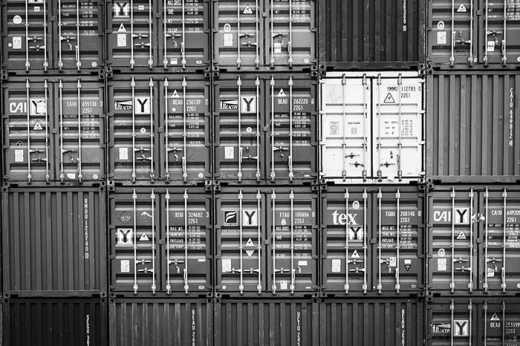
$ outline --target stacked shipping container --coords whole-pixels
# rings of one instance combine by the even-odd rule
[[[42,0],[26,1],[2,0],[2,122],[2,307],[6,342],[13,345],[158,345],[181,344],[204,345],[520,345],[520,162],[518,109],[520,0],[414,1],[257,0],[75,1]]]

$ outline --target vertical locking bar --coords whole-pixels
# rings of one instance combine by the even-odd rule
[[[164,128],[165,134],[165,177],[166,181],[169,181],[169,133],[168,100],[168,90],[169,82],[167,78],[165,78],[164,83],[164,93],[165,97],[164,101],[165,113],[165,130]],[[166,0],[165,1],[165,7],[166,5]]]
[[[484,346],[487,346],[487,341],[488,327],[487,320],[488,308],[488,304],[486,300],[483,304],[484,320]]]
[[[453,66],[455,62],[455,54],[454,56],[455,45],[455,0],[452,0],[451,3],[451,40],[450,53],[451,53],[449,61],[450,62],[450,66]]]
[[[319,158],[318,162],[319,168],[319,174],[320,180],[325,174],[323,164],[324,151],[328,149],[323,138],[322,133],[322,129],[324,125],[325,120],[324,119],[326,113],[324,110],[324,102],[322,98],[323,92],[323,88],[325,88],[325,80],[320,78],[319,83],[318,93],[319,113],[319,124],[317,129],[318,133],[319,147]]]
[[[58,0],[58,69],[61,71],[63,67],[62,52],[62,18],[61,11],[62,9],[61,0]]]
[[[163,56],[163,67],[166,69],[168,66],[167,42],[167,0],[164,0],[163,3],[163,43],[164,47]],[[172,9],[172,13],[174,13],[173,7]],[[172,41],[174,38],[172,33],[172,35]]]
[[[154,84],[152,79],[150,76],[149,83],[150,107],[150,180],[153,181],[154,179],[154,128],[153,123],[154,119],[153,115],[154,111],[153,92],[153,88]]]
[[[258,69],[260,64],[260,60],[259,33],[259,25],[260,21],[259,14],[260,9],[259,8],[259,0],[255,0],[255,15],[256,19],[255,24],[255,53],[256,51],[255,64],[256,68]],[[257,102],[258,104],[258,100],[257,98]]]
[[[485,0],[485,35],[484,35],[486,42],[485,40],[484,53],[484,65],[488,66],[487,65],[488,61],[488,42],[489,38],[488,21],[489,10],[488,6],[489,6],[488,0]]]
[[[382,180],[381,159],[381,82],[382,84],[381,78],[381,74],[378,74],[377,81],[377,105],[376,109],[377,125],[378,130],[377,131],[377,138],[376,145],[378,160],[377,176],[378,180]]]
[[[349,192],[348,188],[346,188],[344,196],[345,200],[345,214],[346,218],[345,227],[345,282],[344,289],[346,294],[350,293],[349,292],[349,236],[349,226],[350,222],[349,215]]]
[[[290,150],[289,157],[289,172],[288,176],[290,181],[292,182],[294,178],[293,161],[293,81],[292,76],[290,76],[288,84],[289,84],[289,152]]]
[[[275,81],[273,75],[270,82],[271,90],[271,171],[270,176],[272,181],[274,181],[276,176],[275,169],[275,109],[274,111],[275,103],[275,98],[274,93]]]
[[[136,191],[134,188],[133,191],[132,197],[133,203],[133,239],[134,237],[133,244],[133,248],[134,270],[134,282],[133,286],[134,294],[138,294],[137,272],[137,239],[138,241],[137,234],[137,196]]]
[[[255,81],[256,91],[255,109],[256,113],[256,177],[257,181],[259,181],[261,176],[260,173],[260,111],[259,107],[260,93],[260,80],[258,76],[257,76]]]
[[[237,178],[240,183],[242,179],[242,122],[241,124],[242,118],[242,109],[241,104],[242,98],[241,91],[242,81],[240,77],[238,77],[237,80],[238,102],[238,108],[237,106],[238,114],[238,165],[238,169]]]
[[[81,90],[82,86],[80,81],[78,78],[77,85],[77,110],[78,116],[77,120],[78,132],[78,180],[81,184],[83,178],[82,171],[82,149],[81,128]]]
[[[262,292],[261,275],[261,225],[260,218],[257,222],[257,245],[258,257],[257,255],[258,261],[258,275],[257,290],[259,294]],[[257,196],[256,194],[257,202],[257,213],[258,217],[260,215],[261,203],[261,195],[260,190],[257,190]]]
[[[241,19],[240,14],[241,16],[240,9],[240,0],[237,0],[237,59],[236,61],[237,65],[237,69],[240,69],[241,65],[241,25],[240,21]]]
[[[154,294],[156,293],[156,279],[155,274],[156,276],[155,259],[155,198],[156,196],[154,192],[153,188],[150,196],[152,209],[151,212],[152,218],[151,216],[152,229],[151,227],[152,233],[152,283],[151,287],[153,295]]]
[[[507,0],[503,0],[503,32],[502,53],[502,64],[505,66],[507,62]]]
[[[187,64],[186,57],[186,51],[185,36],[186,32],[185,27],[185,0],[182,0],[181,4],[182,8],[182,34],[181,53],[181,60],[182,68],[185,69]]]
[[[450,322],[451,326],[450,331],[450,346],[454,346],[454,332],[455,328],[454,313],[454,308],[455,308],[453,299],[451,299],[450,304]]]
[[[152,30],[152,0],[149,0],[148,3],[149,8],[148,23],[148,27],[149,47],[149,56],[148,63],[150,70],[153,66],[153,62],[152,47],[152,35],[153,37]]]
[[[130,61],[130,68],[133,69],[135,65],[134,48],[134,9],[133,0],[130,0],[130,38],[131,42]]]
[[[46,131],[45,136],[45,167],[46,165],[45,172],[45,178],[46,182],[50,182],[49,157],[49,126],[48,105],[48,84],[47,80],[44,80],[44,85],[45,113],[45,127]]]
[[[65,153],[63,138],[63,84],[61,79],[60,78],[58,87],[59,91],[59,123],[60,151],[60,181],[63,182],[65,177],[64,170],[64,151]]]
[[[401,165],[402,157],[402,133],[401,135],[402,129],[402,75],[403,74],[399,73],[398,78],[398,132],[398,148],[397,171],[397,176],[399,181],[403,180],[402,179],[402,169]]]
[[[367,249],[368,249],[366,236],[367,238],[367,231],[366,227],[367,221],[367,201],[368,195],[366,189],[364,189],[363,194],[363,267],[363,287],[362,285],[363,293],[366,294],[368,286],[367,281]]]
[[[29,54],[29,25],[28,4],[28,0],[25,0],[25,67],[26,71],[29,71],[30,67]],[[27,103],[27,108],[29,105],[29,103]]]
[[[132,107],[132,172],[131,176],[132,180],[132,183],[135,183],[136,179],[136,136],[135,127],[136,123],[135,114],[136,116],[135,109],[136,104],[135,93],[135,81],[134,77],[132,77],[131,81],[131,85]]]
[[[183,197],[184,197],[184,289],[186,294],[188,294],[189,290],[188,269],[188,198],[188,194],[187,189],[185,189]]]
[[[272,293],[276,295],[276,194],[274,189],[273,189],[271,197],[272,205],[272,273],[273,271],[272,276],[273,281],[272,284]]]
[[[507,288],[506,275],[506,262],[507,258],[506,254],[507,238],[507,189],[504,189],[502,196],[503,196],[503,237],[502,258],[502,262],[501,281],[502,279],[501,287],[503,292],[505,293]]]
[[[473,332],[472,327],[473,309],[472,299],[469,299],[468,309],[469,313],[469,324],[468,328],[469,332],[469,339],[468,346],[471,346],[472,344],[472,334]]]
[[[504,299],[502,302],[502,319],[503,323],[501,324],[502,328],[502,346],[505,346],[505,332],[506,310],[506,305]]]
[[[292,68],[293,64],[293,36],[293,25],[292,0],[289,0],[289,31],[288,52],[288,62],[289,68]]]
[[[238,219],[239,225],[239,253],[240,253],[239,257],[240,269],[239,273],[240,277],[239,278],[239,288],[240,294],[243,294],[244,289],[243,278],[243,219],[242,221],[243,213],[243,196],[242,191],[240,188],[238,196],[239,204],[239,215]]]
[[[294,244],[294,191],[291,189],[289,197],[290,201],[290,233],[291,239],[290,243],[291,257],[291,284],[290,286],[291,294],[294,294],[295,288],[295,275],[296,270],[294,264],[294,249],[295,251]]]
[[[170,207],[169,208],[170,196],[169,191],[167,188],[165,196],[166,208],[166,231],[165,229],[166,237],[166,270],[167,274],[166,283],[166,288],[167,294],[171,294],[170,268],[170,238],[169,240],[170,227],[169,223]]]
[[[270,64],[271,68],[274,68],[275,61],[274,54],[274,5],[273,0],[270,0],[270,40],[271,44],[270,49]]]
[[[401,197],[399,188],[398,190],[397,188],[396,199],[396,254],[396,265],[395,278],[396,280],[395,289],[398,294],[400,291],[400,227],[401,229],[400,220],[400,197]]]
[[[183,177],[184,182],[187,182],[188,177],[187,164],[187,117],[186,94],[187,82],[185,77],[183,77],[182,85],[183,91],[183,157],[182,161]]]
[[[343,73],[341,82],[342,88],[342,177],[345,181],[347,175],[346,166],[346,152],[345,154],[346,146],[346,102],[345,98],[346,98],[345,92],[346,84],[346,75],[344,74]]]
[[[366,181],[367,175],[367,159],[368,141],[366,123],[368,119],[368,112],[367,91],[368,87],[366,74],[363,74],[362,84],[363,90],[363,149],[363,168],[362,173],[363,181]]]
[[[27,137],[27,180],[30,185],[32,179],[31,170],[31,148],[30,125],[30,106],[31,108],[30,99],[30,84],[29,79],[26,79],[26,119],[27,125],[26,129]]]
[[[382,292],[382,224],[381,226],[382,218],[382,213],[381,209],[382,199],[382,194],[381,189],[380,187],[377,194],[378,206],[378,280],[377,289],[379,294],[383,293]]]
[[[455,213],[455,191],[454,186],[450,195],[451,199],[451,254],[451,276],[450,287],[451,293],[454,293],[455,289],[455,272],[454,274],[455,266],[455,225],[454,221]]]
[[[468,60],[469,65],[472,65],[473,61],[473,35],[474,37],[473,33],[474,7],[474,3],[473,5],[474,0],[470,0],[470,50]]]
[[[44,57],[43,67],[44,71],[47,71],[48,67],[48,63],[47,50],[48,49],[47,44],[47,11],[46,4],[47,0],[43,0],[43,16],[44,24],[43,22],[44,40]]]
[[[76,10],[77,8],[76,15],[76,65],[78,72],[81,68],[80,45],[80,1],[76,0]]]
[[[469,217],[470,229],[470,269],[469,267],[470,275],[468,284],[468,288],[471,293],[473,290],[473,264],[474,266],[473,259],[474,248],[473,239],[473,203],[474,193],[472,188],[471,187],[469,196],[470,198],[470,213]]]

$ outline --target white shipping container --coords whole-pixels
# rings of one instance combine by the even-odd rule
[[[395,72],[345,73],[328,73],[321,83],[321,116],[320,127],[321,159],[320,174],[325,180],[339,182],[385,182],[392,183],[419,180],[423,175],[423,79],[415,72]]]

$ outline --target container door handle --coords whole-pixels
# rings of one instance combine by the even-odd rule
[[[258,257],[257,255],[258,261],[258,275],[257,290],[259,294],[262,292],[261,275],[261,231],[260,218],[257,222],[257,245]],[[257,196],[256,194],[257,202],[257,213],[258,217],[260,215],[261,203],[261,197],[260,190],[257,190]]]
[[[455,271],[454,273],[455,267],[455,225],[454,221],[455,213],[455,198],[456,194],[454,188],[452,188],[452,191],[450,195],[451,199],[451,276],[450,287],[451,293],[454,293],[455,289]]]
[[[377,125],[378,130],[377,135],[376,147],[378,159],[377,177],[379,181],[380,180],[382,179],[381,160],[381,82],[382,84],[381,78],[381,74],[378,74],[377,81],[377,105],[376,109]]]
[[[272,272],[273,270],[272,277],[273,280],[272,285],[272,293],[276,295],[276,194],[274,189],[273,189],[271,197],[272,203]]]
[[[288,62],[289,68],[293,68],[293,51],[292,47],[293,43],[293,22],[292,5],[292,0],[289,0],[289,31],[288,52]],[[292,103],[291,106],[292,108]]]
[[[152,287],[151,285],[152,293],[155,294],[156,292],[156,279],[155,275],[156,271],[155,264],[155,200],[156,196],[153,189],[150,196],[152,209],[152,216],[151,220],[152,226],[152,273]]]
[[[166,280],[166,287],[167,295],[171,293],[170,267],[170,243],[169,234],[170,230],[169,219],[169,215],[170,207],[169,209],[170,196],[169,191],[167,188],[165,196],[166,210],[166,221],[165,219],[166,227],[165,231],[166,237],[166,273],[167,271]]]
[[[381,224],[382,220],[382,213],[381,208],[382,198],[382,194],[381,189],[379,189],[377,194],[378,206],[378,280],[377,289],[379,294],[383,293],[382,292],[382,260],[383,262],[382,255],[382,228]]]
[[[153,181],[154,179],[154,128],[153,123],[154,119],[153,115],[155,102],[154,104],[153,99],[153,88],[154,84],[152,78],[150,78],[149,83],[150,106],[150,180]]]
[[[260,81],[258,75],[255,81],[256,91],[256,102],[255,100],[256,106],[256,177],[257,181],[259,181],[261,176],[260,173],[260,112],[259,108],[260,92]]]
[[[349,292],[349,256],[349,228],[350,224],[349,219],[349,192],[348,188],[347,188],[344,195],[345,201],[345,213],[347,220],[347,222],[345,222],[345,282],[344,289],[346,294],[350,293]]]
[[[64,155],[65,151],[63,139],[63,85],[62,80],[59,80],[59,86],[58,84],[59,92],[59,126],[60,148],[60,173],[59,177],[61,182],[63,182],[65,178],[64,169]]]
[[[81,68],[81,64],[80,49],[80,1],[76,0],[76,45],[75,49],[76,55],[76,65],[78,72]]]
[[[77,120],[78,132],[78,180],[81,184],[83,178],[82,171],[82,154],[81,121],[81,91],[82,85],[79,79],[78,78],[77,85],[77,110],[78,116]]]
[[[169,117],[168,110],[168,89],[169,83],[167,78],[165,78],[164,83],[164,96],[165,118],[165,149],[166,147],[165,154],[165,180],[169,182],[169,120],[168,115]],[[166,44],[165,46],[165,59],[166,57]],[[166,7],[165,9],[165,17],[166,15]],[[165,8],[166,6],[166,0],[165,2]]]
[[[237,59],[236,61],[237,65],[237,69],[240,69],[241,65],[241,26],[240,19],[241,21],[240,12],[240,0],[237,0]]]
[[[291,250],[291,284],[290,286],[291,294],[294,294],[295,288],[295,270],[296,272],[294,265],[294,232],[294,191],[291,189],[289,197],[290,201],[290,230],[291,240],[290,244]]]
[[[275,98],[274,93],[275,81],[273,75],[270,82],[271,90],[271,170],[270,177],[272,181],[274,181],[276,176],[275,169],[275,156],[274,158],[275,152],[275,109],[274,111],[275,103]]]
[[[503,292],[505,293],[507,288],[506,275],[506,262],[507,258],[506,254],[507,238],[507,189],[504,189],[502,196],[503,198],[503,237],[502,258],[502,262],[501,281],[502,279],[501,287]]]
[[[256,19],[255,26],[255,42],[256,40],[255,49],[256,54],[255,61],[255,65],[258,70],[260,64],[259,39],[260,41],[259,34],[259,22],[260,24],[259,11],[260,11],[259,6],[258,0],[256,0],[255,3],[255,15]],[[258,97],[257,99],[257,105],[258,103]]]
[[[366,181],[367,177],[367,159],[368,143],[367,130],[366,123],[368,119],[368,110],[367,93],[368,85],[366,75],[367,74],[363,74],[362,84],[363,88],[363,149],[363,168],[362,173],[363,181]]]
[[[362,288],[364,293],[366,294],[367,292],[367,247],[367,238],[366,240],[367,234],[366,230],[367,212],[367,197],[368,197],[366,189],[363,192],[363,267],[363,284]]]
[[[400,197],[401,197],[399,188],[398,190],[397,188],[396,199],[396,225],[397,223],[396,232],[396,263],[395,280],[396,278],[395,289],[398,294],[400,291],[400,227],[401,229],[400,220]]]
[[[240,188],[238,196],[239,204],[239,219],[238,217],[239,225],[239,253],[240,253],[239,257],[240,267],[239,288],[240,294],[243,294],[244,289],[243,278],[243,222],[242,218],[243,212],[243,196],[242,191]]]
[[[26,118],[27,126],[26,130],[27,140],[27,180],[30,185],[32,179],[31,170],[31,150],[30,117],[30,110],[31,106],[30,101],[30,83],[28,79],[26,79]]]
[[[454,45],[455,47],[455,0],[451,0],[451,33],[450,54],[449,63],[450,61],[450,66],[453,66],[455,62]]]
[[[342,178],[345,180],[347,176],[346,165],[346,128],[347,124],[346,117],[347,117],[346,110],[346,99],[345,101],[346,94],[345,96],[346,88],[346,75],[344,74],[343,73],[341,82],[342,88]],[[347,216],[348,218],[348,214],[347,212]]]
[[[402,100],[402,76],[399,72],[398,79],[398,134],[398,148],[397,171],[397,176],[399,181],[403,180],[402,179],[402,168],[401,164],[402,152]]]
[[[133,246],[134,268],[134,282],[133,286],[134,294],[138,293],[137,271],[137,239],[138,241],[137,234],[137,220],[136,222],[137,214],[137,196],[136,191],[137,190],[133,189],[132,200],[133,198],[133,233],[134,237]]]
[[[190,293],[189,292],[188,269],[188,213],[188,193],[186,188],[183,195],[184,199],[184,253],[184,260],[185,264],[184,269],[184,289],[186,294]]]
[[[62,18],[61,11],[62,9],[61,0],[58,0],[58,69],[61,71],[63,67],[62,50]]]
[[[188,178],[187,163],[187,117],[186,94],[187,82],[185,77],[183,77],[182,85],[183,91],[183,157],[182,161],[183,179],[186,183]]]
[[[290,181],[292,182],[294,178],[293,161],[293,80],[291,75],[288,82],[289,86],[289,152],[290,150],[288,164],[289,172],[288,176]]]
[[[238,77],[236,82],[237,86],[238,98],[238,108],[237,106],[238,114],[238,169],[237,178],[240,183],[242,180],[242,127],[241,129],[242,123],[242,106],[241,108],[242,96],[241,91],[242,81],[240,77]]]

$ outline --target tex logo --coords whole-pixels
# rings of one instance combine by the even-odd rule
[[[46,114],[46,108],[47,110],[46,102],[44,98],[29,98],[29,116],[42,116]],[[27,101],[9,101],[9,112],[12,114],[27,114]]]
[[[349,236],[349,240],[354,241],[363,241],[363,229],[361,225],[356,221],[357,214],[349,213],[348,215],[337,210],[332,211],[332,221],[333,225],[347,226]]]
[[[240,113],[256,113],[256,96],[242,96],[240,100]],[[237,99],[221,99],[220,106],[221,110],[226,111],[239,111],[239,104]]]
[[[454,209],[454,213],[453,217],[451,208],[449,209],[439,209],[433,211],[433,221],[436,223],[451,223],[453,218],[453,223],[457,225],[468,225],[470,222],[470,217],[469,208],[463,207],[458,207]]]
[[[130,15],[130,3],[128,2],[115,2],[113,5],[113,17],[116,18],[128,18]]]
[[[258,217],[256,209],[243,209],[242,212],[241,222],[242,226],[258,226]],[[224,220],[224,225],[229,226],[235,226],[239,225],[239,211],[235,210],[227,210],[223,212]]]
[[[151,114],[151,104],[150,97],[140,96],[142,97],[135,97],[133,101],[130,99],[124,99],[116,100],[114,106],[116,111],[128,112],[132,111],[132,106],[135,110],[135,114],[139,115],[142,114]]]

